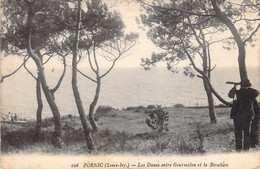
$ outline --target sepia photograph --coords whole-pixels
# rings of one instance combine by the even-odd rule
[[[204,168],[217,169],[260,169],[259,125],[260,113],[259,101],[260,81],[260,51],[259,46],[260,0],[1,0],[1,7],[0,100],[1,132],[1,169],[50,169],[97,168],[120,169],[167,168],[190,169]]]

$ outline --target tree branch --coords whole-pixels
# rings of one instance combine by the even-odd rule
[[[44,65],[51,59],[53,55],[49,56],[49,58],[42,64]]]
[[[27,61],[30,57],[27,57],[19,67],[11,73],[1,77],[0,83],[2,83],[3,82],[5,78],[7,78],[11,76],[20,70],[21,68]]]
[[[200,51],[196,50],[196,51],[203,60],[203,56]]]
[[[87,78],[93,82],[97,83],[97,81],[95,80],[83,73],[79,70],[77,69],[78,72],[83,76]]]
[[[33,77],[36,81],[37,79],[30,70],[26,67],[26,62],[24,65],[25,70],[32,76],[32,79]]]
[[[236,23],[240,21],[250,21],[255,22],[260,20],[260,19],[251,19],[242,18],[238,19],[232,22]]]
[[[94,60],[96,67],[96,72],[95,72],[98,77],[99,75],[99,67],[96,55],[96,44],[94,34],[93,35],[94,40],[93,38],[94,42],[93,40],[93,52]]]
[[[100,76],[100,78],[102,78],[108,74],[113,68],[117,60],[118,59],[115,59],[112,64],[110,68],[109,68],[107,72]]]
[[[258,24],[257,28],[252,32],[250,36],[243,41],[244,44],[250,40],[251,40],[251,39],[255,34],[258,30],[260,26],[260,24]]]
[[[209,79],[206,77],[206,81],[207,80],[211,91],[218,99],[220,101],[224,104],[230,107],[232,106],[232,103],[228,102],[221,97],[215,90],[212,86],[212,85]]]
[[[63,65],[63,71],[61,76],[57,84],[51,91],[54,93],[57,91],[61,84],[64,78],[66,71],[66,60],[64,56],[63,59],[63,63],[64,67]]]
[[[115,54],[113,54],[110,50],[109,52],[106,48],[105,50],[103,46],[101,49],[101,50],[113,56],[114,57],[116,57]],[[107,57],[110,61],[112,58],[111,58],[107,56]]]
[[[116,43],[118,55],[117,56],[111,52],[107,50],[102,50],[104,51],[113,56],[114,56],[114,59],[112,64],[110,68],[109,68],[107,72],[100,76],[100,78],[102,78],[108,74],[113,68],[114,67],[117,60],[121,58],[121,56],[127,52],[134,46],[135,46],[136,42],[136,40],[133,40],[135,41],[131,44],[127,43],[127,40],[126,40],[122,41],[125,43],[122,45],[121,41],[123,40],[117,39],[115,43]],[[108,58],[110,58],[109,56]],[[122,48],[124,49],[121,49]]]
[[[192,25],[190,18],[188,16],[187,20],[188,18],[189,25],[196,39],[200,46],[204,46],[203,45],[198,36],[195,30]]]
[[[209,45],[207,45],[207,49],[208,61],[208,72],[207,70],[209,79],[211,79],[211,70],[212,72],[211,67],[211,60],[210,49]]]
[[[94,68],[90,57],[90,52],[88,48],[87,50],[89,63],[92,70],[92,71],[96,73],[97,72]]]
[[[225,40],[229,40],[230,39],[231,40],[235,38],[229,37],[227,38],[226,38],[214,41],[208,43],[208,45],[211,45],[215,43],[221,42]]]
[[[193,67],[196,71],[202,75],[205,73],[197,67],[193,59],[189,53],[184,46],[184,44],[182,40],[183,46],[184,52],[185,52]]]
[[[210,69],[210,71],[213,71],[216,67],[216,63],[213,67],[213,68]]]
[[[203,79],[203,76],[199,75],[197,75],[197,77]]]
[[[133,44],[128,47],[127,48],[127,44],[126,46],[122,52],[122,53],[126,53],[127,52],[133,47],[136,45],[136,40]]]
[[[142,1],[143,0],[138,0],[139,2],[143,4],[152,8],[155,8],[161,10],[163,10],[176,11],[181,12],[187,14],[199,16],[216,16],[212,14],[201,14],[188,11],[182,10],[183,9],[172,8],[174,7],[170,8],[167,8],[159,6],[152,5],[148,4],[147,3]]]

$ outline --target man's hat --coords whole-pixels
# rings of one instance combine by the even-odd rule
[[[250,87],[251,85],[250,81],[248,80],[246,81],[242,81],[241,83],[241,87]]]

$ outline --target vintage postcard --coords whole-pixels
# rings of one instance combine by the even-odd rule
[[[260,169],[259,124],[260,113],[259,102],[260,80],[259,30],[259,16],[260,2],[256,0],[228,0],[224,1],[210,0],[182,0],[176,1],[159,0],[1,0],[0,108],[1,122],[1,169],[53,169],[94,168],[121,169],[125,168],[138,169],[148,168],[209,169]]]

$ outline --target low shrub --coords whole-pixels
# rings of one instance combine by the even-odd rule
[[[123,110],[129,111],[140,112],[141,112],[141,111],[146,109],[146,107],[139,105],[141,106],[133,107],[128,107]]]
[[[150,117],[145,120],[145,121],[148,126],[153,130],[158,132],[169,131],[168,127],[168,123],[169,117],[168,112],[166,112],[160,107],[162,106],[157,106],[157,108],[156,109],[152,111],[148,111],[148,116]]]
[[[106,113],[112,110],[113,110],[113,108],[107,105],[108,106],[101,105],[97,108],[96,113]]]
[[[156,109],[156,106],[154,105],[149,105],[148,104],[147,109]]]
[[[185,108],[185,105],[183,104],[175,104],[174,107],[177,108]]]
[[[136,106],[135,112],[141,112],[141,111],[146,109],[146,107],[142,106],[138,106],[137,108]]]
[[[219,104],[219,105],[214,106],[217,108],[224,108],[229,107],[223,104]]]
[[[128,107],[123,110],[130,111],[135,109],[135,107],[134,107]]]
[[[102,115],[107,113],[115,109],[109,106],[105,106],[101,105],[97,108],[95,115],[94,113],[94,120],[97,121],[99,120]]]

